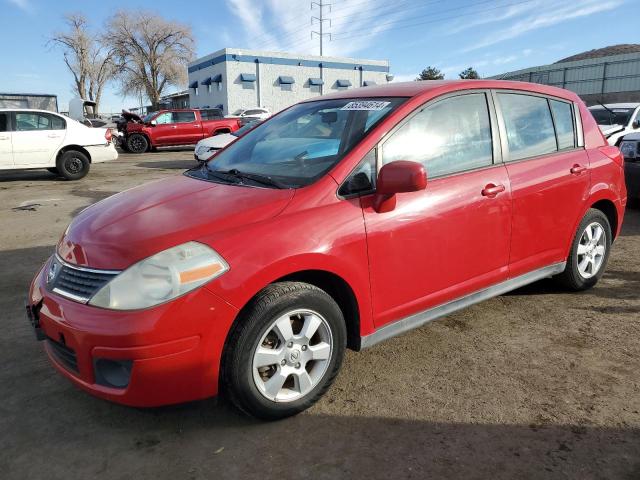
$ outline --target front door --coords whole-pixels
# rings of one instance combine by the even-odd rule
[[[495,117],[486,91],[474,91],[445,97],[429,104],[394,131],[378,148],[379,163],[385,164],[399,159],[424,163],[428,180],[426,190],[398,195],[395,209],[386,213],[377,213],[371,206],[372,196],[361,198],[367,234],[374,319],[377,327],[449,301],[506,279],[508,266],[511,216],[510,186],[506,169],[494,152],[499,140],[490,125]]]
[[[12,134],[12,141],[14,165],[18,167],[55,166],[55,154],[63,143],[66,133],[66,121],[56,115],[41,112],[17,111],[14,117],[14,130]]]
[[[11,120],[9,112],[0,112],[0,169],[7,169],[13,167],[12,135],[10,124]]]
[[[510,276],[515,276],[565,260],[576,226],[589,194],[590,178],[588,170],[589,164],[587,153],[578,143],[574,106],[570,102],[529,94],[510,92],[497,92],[496,96],[503,141],[504,159],[512,187],[513,213],[510,270]]]

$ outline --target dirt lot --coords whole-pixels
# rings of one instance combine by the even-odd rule
[[[513,478],[640,479],[640,210],[629,211],[603,281],[590,292],[575,294],[562,293],[548,280],[483,303],[361,353],[348,352],[342,373],[326,397],[311,410],[295,418],[267,424],[244,418],[223,402],[211,400],[167,408],[144,410],[113,405],[80,392],[52,369],[24,317],[23,304],[29,282],[73,216],[85,206],[131,186],[174,174],[194,165],[191,151],[172,151],[139,156],[123,155],[114,163],[95,165],[87,178],[78,182],[64,182],[43,171],[0,174],[0,318],[3,333],[0,339],[0,474],[4,479],[169,478],[355,478]]]

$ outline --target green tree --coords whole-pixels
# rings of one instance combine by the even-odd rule
[[[477,71],[472,67],[468,67],[468,68],[464,70],[460,73],[459,74],[460,79],[479,79],[480,77]]]
[[[444,79],[445,75],[441,71],[435,67],[429,66],[420,73],[416,80],[416,81],[429,80],[440,80]]]

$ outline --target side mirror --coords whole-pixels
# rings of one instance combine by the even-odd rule
[[[635,129],[636,129],[640,128],[640,120],[634,120],[632,124],[632,128]]]
[[[424,190],[427,184],[427,176],[423,165],[419,163],[410,161],[394,161],[382,167],[378,175],[376,189],[376,193],[374,199],[374,209],[380,213],[391,211],[395,208],[396,194]]]
[[[150,126],[155,126],[157,125],[157,121],[155,119],[153,120],[152,120],[149,122]]]

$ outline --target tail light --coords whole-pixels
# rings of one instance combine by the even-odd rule
[[[624,160],[623,156],[618,147],[612,146],[604,146],[598,148],[598,150],[612,160],[622,168],[624,168]]]
[[[112,138],[112,134],[111,129],[107,128],[105,132],[105,138],[107,142],[111,142]]]

